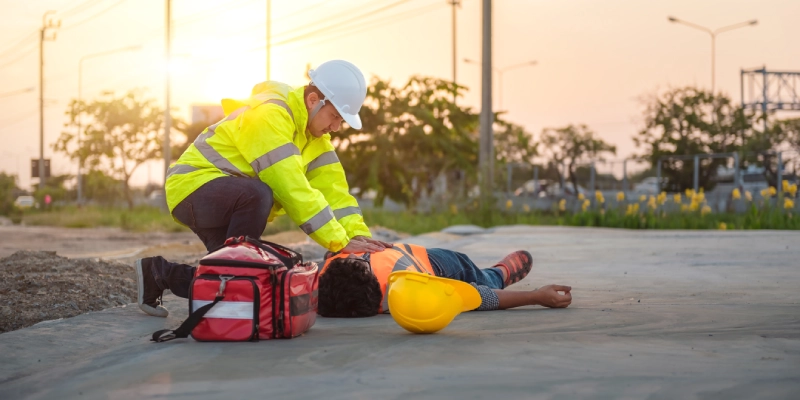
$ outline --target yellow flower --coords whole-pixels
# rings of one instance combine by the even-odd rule
[[[796,194],[798,189],[798,185],[797,184],[793,184],[788,187],[787,192],[793,197],[795,197]]]
[[[657,208],[657,201],[656,197],[651,195],[648,200],[648,207],[655,209]]]
[[[595,192],[595,196],[598,203],[604,203],[604,197],[601,191],[600,192],[599,190]]]
[[[685,192],[686,197],[689,198],[693,197],[695,193],[693,189],[686,189]]]
[[[657,200],[659,205],[663,205],[666,201],[667,200],[667,196],[666,192],[662,192],[658,195]]]
[[[739,189],[738,188],[734,188],[732,192],[732,197],[734,200],[738,200],[741,199],[741,193]]]
[[[795,205],[794,201],[793,200],[789,198],[785,198],[784,201],[784,208],[787,209],[793,209]]]
[[[777,193],[777,191],[775,187],[771,186],[768,189],[770,196],[775,196]]]
[[[585,197],[583,193],[579,193],[578,196],[578,200],[582,200],[581,201],[585,199]]]
[[[587,210],[591,203],[590,200],[586,199],[585,198],[582,204],[582,211],[584,212]]]
[[[745,191],[745,197],[746,201],[752,201],[752,193],[749,191]]]
[[[523,211],[527,213],[528,212],[530,211],[530,207],[526,204],[524,204],[523,207]]]
[[[720,222],[719,225],[719,229],[722,230],[726,230],[727,228],[727,227],[726,223],[722,222]]]
[[[689,206],[689,210],[692,211],[696,211],[699,209],[700,203],[693,200]]]
[[[692,201],[695,201],[702,202],[705,200],[705,196],[703,192],[699,192],[693,196]]]
[[[790,186],[788,181],[787,180],[783,180],[782,183],[782,189],[784,192],[788,192],[789,190],[789,186]]]
[[[633,215],[638,214],[639,209],[639,205],[638,203],[634,203],[632,204],[628,204],[626,211],[626,215]]]
[[[764,198],[770,198],[769,189],[765,188],[760,191],[761,196]]]
[[[683,212],[690,211],[690,206],[685,204],[681,204],[681,211]]]
[[[453,215],[454,213],[454,215],[458,213],[458,209],[457,205],[453,204],[450,205],[450,210]]]
[[[704,205],[701,210],[701,215],[705,215],[711,212],[711,208],[707,205]]]
[[[644,202],[646,199],[647,198],[646,195],[640,195],[639,200],[639,202]]]
[[[621,202],[625,200],[625,193],[621,191],[617,193],[616,198],[618,202]]]
[[[673,199],[675,203],[681,203],[682,199],[682,197],[680,193],[673,195]]]
[[[509,200],[507,200],[506,204],[506,208],[507,210],[511,208],[512,208],[513,204],[513,202],[510,198]]]
[[[559,210],[561,211],[565,211],[566,209],[566,199],[561,199],[558,204]]]

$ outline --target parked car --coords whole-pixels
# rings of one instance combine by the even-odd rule
[[[24,195],[22,196],[18,196],[15,201],[14,203],[17,207],[22,208],[31,208],[35,206],[35,200],[33,196],[28,195]]]
[[[538,185],[535,185],[536,181],[529,180],[513,192],[517,196],[542,198],[543,197],[552,197],[575,196],[578,194],[586,195],[588,193],[586,189],[579,185],[578,185],[576,190],[571,182],[565,182],[565,185],[562,190],[560,183],[547,180],[539,180]]]
[[[647,177],[640,182],[634,185],[633,190],[635,193],[648,194],[657,194],[661,192],[664,185],[667,181],[666,178],[661,177],[661,185],[658,184],[658,177]]]

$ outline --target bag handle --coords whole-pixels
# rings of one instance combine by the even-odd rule
[[[213,302],[203,306],[194,311],[178,328],[174,330],[166,329],[155,332],[152,335],[151,341],[158,342],[158,343],[167,341],[178,338],[187,338],[191,332],[200,322],[208,311],[216,304],[223,299],[224,295],[217,295]]]
[[[290,269],[294,267],[294,266],[303,262],[303,257],[298,253],[284,246],[272,242],[264,241],[247,236],[244,240],[258,247],[276,257]],[[275,249],[281,250],[290,255],[288,257]]]

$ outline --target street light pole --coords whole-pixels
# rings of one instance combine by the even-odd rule
[[[735,24],[730,25],[714,30],[712,30],[703,26],[682,20],[672,16],[668,16],[668,21],[681,24],[700,30],[709,34],[711,38],[711,92],[714,93],[715,89],[715,45],[716,35],[726,31],[728,31],[747,26],[755,25],[759,22],[755,19]]]
[[[269,81],[270,80],[271,60],[271,0],[267,0],[266,9],[266,80]]]
[[[82,99],[82,69],[84,61],[93,58],[114,54],[120,52],[138,50],[143,47],[140,45],[134,45],[92,54],[83,56],[79,62],[78,94],[77,101],[80,106]],[[82,204],[83,200],[82,181],[82,176],[83,158],[79,153],[79,160],[77,176],[77,200],[78,204]],[[78,123],[78,134],[77,139],[79,150],[82,142],[82,121],[81,114],[77,115]]]
[[[503,74],[511,70],[526,66],[533,66],[537,65],[537,61],[533,60],[522,63],[509,66],[502,68],[493,68],[493,71],[498,74],[498,97],[499,109],[502,110],[503,104],[502,100],[503,94]],[[464,62],[474,64],[479,64],[478,62],[465,57]]]
[[[170,69],[171,59],[171,0],[166,0],[165,21],[165,57],[166,61],[165,76],[165,127],[163,145],[164,173],[164,182],[166,185],[166,179],[171,160],[171,155],[170,134],[171,128],[170,95],[170,77],[171,73]]]
[[[44,66],[43,51],[44,42],[47,40],[55,40],[55,32],[52,38],[47,38],[46,35],[48,29],[53,29],[60,26],[60,20],[58,24],[53,24],[53,20],[47,21],[47,16],[57,12],[52,10],[44,13],[42,26],[40,30],[40,47],[39,45],[40,55],[39,66],[40,72],[39,76],[40,80],[39,85],[39,106],[40,138],[39,161],[38,165],[39,179],[39,188],[44,189],[46,180],[45,176],[44,155],[44,118],[43,114],[44,102],[44,87],[43,70]]]

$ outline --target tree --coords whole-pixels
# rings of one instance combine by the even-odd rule
[[[660,95],[656,94],[646,99],[644,113],[645,127],[633,139],[637,147],[643,147],[644,151],[639,158],[650,162],[654,169],[661,158],[665,157],[661,162],[663,176],[668,179],[668,185],[672,190],[681,191],[693,187],[693,169],[685,167],[692,164],[692,159],[666,158],[670,156],[688,156],[696,154],[706,154],[738,151],[751,132],[753,118],[745,113],[741,107],[734,104],[729,97],[721,94],[716,95],[696,88],[686,87],[670,90]],[[708,189],[713,188],[713,182],[718,166],[727,164],[726,159],[703,159],[699,173],[699,184]]]
[[[578,188],[576,168],[579,164],[605,160],[602,154],[607,153],[616,154],[616,147],[606,142],[600,138],[584,124],[577,126],[571,124],[562,128],[545,128],[542,133],[541,143],[549,152],[551,161],[554,165],[567,164],[568,177],[574,188]]]
[[[360,132],[349,128],[333,139],[342,163],[347,171],[351,186],[362,191],[373,189],[377,192],[376,205],[381,205],[387,197],[413,208],[430,180],[449,171],[463,171],[468,181],[475,181],[477,160],[477,138],[478,116],[468,108],[461,108],[452,101],[453,92],[465,89],[450,82],[433,78],[413,77],[401,88],[394,88],[387,82],[374,77],[368,89],[367,99],[360,113],[364,127]]]
[[[16,175],[7,174],[4,172],[0,172],[0,215],[9,216],[13,214],[16,210],[14,203],[16,198],[21,191],[16,184]]]
[[[98,170],[92,170],[87,173],[84,178],[84,190],[85,196],[103,205],[109,206],[113,205],[124,196],[123,183],[118,180],[113,178]]]
[[[66,126],[70,130],[64,131],[54,146],[54,150],[63,152],[73,159],[77,159],[90,171],[99,171],[121,181],[123,185],[123,192],[129,208],[133,208],[133,199],[129,184],[130,178],[136,169],[148,160],[160,158],[162,154],[163,110],[157,107],[152,99],[143,99],[141,92],[133,90],[120,97],[116,97],[110,92],[104,94],[101,98],[90,103],[73,100],[66,113],[70,118]],[[84,132],[81,141],[77,141],[77,129],[81,119]]]

